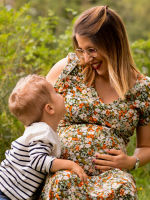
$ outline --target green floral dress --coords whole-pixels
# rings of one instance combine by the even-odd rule
[[[96,152],[99,153],[106,154],[105,149],[119,149],[126,153],[127,153],[126,148],[129,141],[129,137],[133,135],[135,128],[139,125],[147,125],[150,121],[150,78],[142,76],[142,78],[138,77],[137,81],[133,88],[127,93],[124,100],[118,99],[109,104],[106,104],[102,102],[95,89],[94,84],[89,87],[83,82],[84,77],[82,73],[83,67],[78,65],[78,60],[75,54],[71,53],[68,56],[68,62],[55,84],[55,89],[64,96],[67,109],[67,113],[59,125],[58,132],[61,140],[62,148],[62,153],[61,158],[72,160],[80,165],[84,169],[88,176],[88,183],[84,184],[77,175],[73,172],[66,170],[59,171],[48,175],[42,192],[39,199],[48,200],[48,199],[79,200],[116,199],[121,200],[128,199],[138,199],[135,182],[131,174],[126,169],[112,169],[106,172],[102,173],[94,168],[92,161]]]

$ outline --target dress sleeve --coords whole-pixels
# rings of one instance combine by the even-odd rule
[[[66,65],[57,79],[54,85],[55,90],[59,93],[61,94],[66,92],[67,88],[68,88],[66,84],[65,84],[67,76],[68,76],[75,67],[76,66],[77,66],[79,62],[78,58],[75,53],[69,53],[67,56],[68,60],[67,61],[67,65]]]
[[[142,88],[143,88],[140,95],[140,112],[139,121],[138,125],[141,126],[148,125],[150,122],[150,78],[148,77],[146,77],[144,81],[144,83]]]

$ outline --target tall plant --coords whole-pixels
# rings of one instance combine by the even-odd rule
[[[135,41],[132,45],[131,47],[132,47],[133,56],[137,66],[142,73],[150,77],[150,39],[145,41],[145,40],[140,39],[142,40]]]
[[[67,54],[72,48],[71,42],[70,29],[66,29],[66,34],[60,35],[57,39],[55,35],[55,30],[57,26],[58,22],[57,21],[58,19],[51,10],[50,12],[49,10],[48,17],[38,17],[38,20],[35,24],[29,14],[30,8],[29,4],[27,4],[18,11],[16,13],[13,9],[9,11],[4,7],[0,7],[0,70],[0,160],[4,159],[4,153],[6,149],[10,148],[11,141],[17,137],[22,134],[24,128],[22,124],[17,121],[10,113],[8,107],[8,98],[17,81],[22,77],[32,73],[36,73],[46,75],[52,66],[60,59],[67,55]]]

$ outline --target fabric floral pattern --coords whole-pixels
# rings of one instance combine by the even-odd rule
[[[85,185],[75,173],[67,170],[62,170],[47,176],[43,190],[39,199],[65,199],[63,200],[71,199],[80,200],[86,199],[90,200],[103,199],[138,199],[135,182],[131,174],[126,169],[112,169],[104,173],[100,173],[100,171],[95,169],[92,160],[95,156],[96,153],[106,154],[105,149],[117,149],[121,150],[125,153],[127,153],[126,149],[130,136],[132,136],[136,127],[147,125],[150,121],[150,78],[144,76],[142,77],[138,77],[134,86],[126,95],[124,100],[119,98],[108,105],[102,102],[95,89],[95,85],[89,86],[84,82],[84,75],[82,74],[83,66],[78,65],[78,59],[75,54],[72,53],[68,55],[68,63],[65,67],[55,83],[55,90],[64,96],[67,112],[58,127],[58,132],[61,140],[62,150],[61,158],[71,160],[79,164],[84,169],[88,176],[88,181]]]

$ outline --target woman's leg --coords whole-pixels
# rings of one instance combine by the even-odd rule
[[[122,171],[118,169],[115,169],[108,171],[98,176],[89,176],[86,184],[83,183],[75,173],[67,171],[67,170],[57,172],[53,175],[49,175],[46,180],[45,185],[42,192],[40,197],[39,200],[48,200],[46,199],[53,200],[63,200],[77,200],[75,199],[82,200],[91,200],[110,199],[110,200],[114,199],[119,200],[119,199],[126,200],[130,199],[131,200],[136,200],[138,199],[137,195],[137,191],[135,183],[132,177],[129,173]]]

